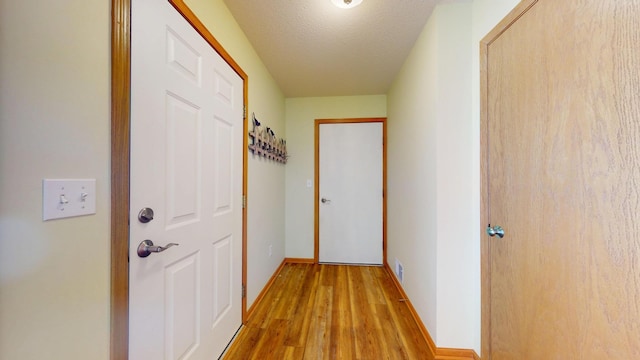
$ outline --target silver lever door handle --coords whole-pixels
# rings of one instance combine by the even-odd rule
[[[158,246],[154,245],[153,241],[149,240],[143,240],[139,245],[137,249],[137,253],[140,258],[148,257],[152,253],[157,253],[162,252],[173,246],[177,246],[180,244],[174,243],[170,243],[165,246]]]
[[[331,201],[330,199],[322,198],[321,201],[323,203],[330,203]]]
[[[492,227],[491,228],[490,223],[486,229],[487,234],[492,237],[496,236],[496,234],[499,238],[503,238],[505,234],[504,229],[500,226],[496,226]]]

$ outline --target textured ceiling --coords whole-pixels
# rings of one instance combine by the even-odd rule
[[[331,4],[331,0],[224,0],[226,4],[286,97],[331,96],[386,94],[436,4],[438,0],[364,0],[362,4],[352,9],[340,9]]]

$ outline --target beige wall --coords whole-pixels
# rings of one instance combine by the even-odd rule
[[[480,354],[480,241],[481,227],[479,223],[479,41],[519,1],[515,0],[474,0],[438,5],[388,94],[388,136],[389,140],[388,167],[388,262],[392,267],[397,257],[404,265],[404,287],[438,347],[471,348]]]
[[[0,306],[0,359],[107,359],[109,347],[109,158],[110,145],[109,126],[109,23],[110,19],[109,2],[100,0],[20,1],[1,0],[0,5]],[[97,214],[90,216],[42,222],[42,178],[97,178]]]
[[[438,43],[438,19],[433,15],[428,21],[390,91],[388,95],[388,163],[387,219],[388,263],[393,269],[397,258],[404,267],[403,286],[427,328],[434,337],[437,326],[437,203],[437,137],[438,115],[437,108],[439,76],[437,47]]]
[[[330,97],[300,98],[286,98],[286,118],[287,148],[290,155],[286,168],[286,256],[296,258],[314,258],[314,190],[306,186],[307,179],[314,181],[314,119],[354,118],[373,117],[386,117],[386,95],[369,95],[367,96]]]
[[[0,0],[0,183],[0,326],[0,359],[107,359],[109,350],[109,157],[110,141],[109,2],[93,0],[63,0],[53,2]],[[250,158],[248,231],[249,251],[248,301],[250,305],[284,257],[284,166]],[[284,97],[221,1],[194,1],[190,4],[216,37],[249,76],[249,113],[254,112],[280,136],[284,136]],[[42,178],[97,178],[97,214],[92,216],[43,222],[41,212]],[[268,245],[273,245],[273,255],[268,257]]]
[[[389,165],[388,218],[389,234],[388,263],[394,265],[396,257],[404,266],[404,288],[438,346],[470,348],[474,345],[472,341],[473,297],[470,292],[473,287],[472,269],[467,264],[473,260],[468,244],[471,230],[469,226],[471,209],[470,200],[470,114],[471,94],[470,83],[471,61],[471,3],[438,5],[389,93]]]

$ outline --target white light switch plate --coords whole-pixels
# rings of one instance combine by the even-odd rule
[[[86,215],[96,214],[96,179],[43,179],[43,220],[48,220]]]

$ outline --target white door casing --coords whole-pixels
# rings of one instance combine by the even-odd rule
[[[383,122],[356,122],[352,123],[319,123],[319,198],[319,261],[325,263],[382,264],[383,260]]]
[[[243,81],[237,74],[167,1],[153,0],[132,1],[131,168],[129,338],[129,359],[212,359],[218,357],[241,324],[242,211],[241,206],[242,191]],[[148,238],[161,247],[173,242],[179,245],[143,258],[137,256],[136,250],[140,242]],[[155,211],[153,221],[145,224],[137,220],[138,211],[145,206]]]

